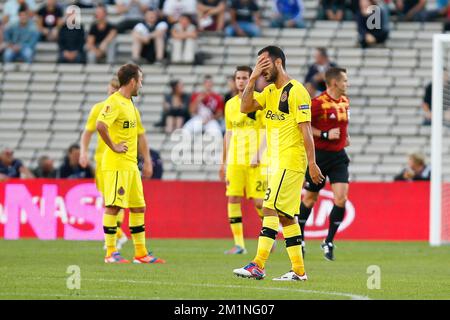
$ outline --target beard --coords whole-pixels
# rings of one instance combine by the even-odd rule
[[[265,80],[270,83],[271,82],[275,82],[278,76],[278,70],[277,72],[276,68],[272,68],[271,70],[267,72],[264,76]]]

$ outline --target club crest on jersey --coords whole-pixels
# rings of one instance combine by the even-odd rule
[[[283,91],[280,101],[283,102],[285,102],[287,99],[288,95],[287,91]]]
[[[105,107],[104,113],[109,113],[110,111],[111,110],[109,105]]]
[[[125,193],[125,191],[123,187],[120,187],[117,192],[120,196],[123,196]]]

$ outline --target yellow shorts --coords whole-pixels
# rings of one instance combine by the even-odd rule
[[[275,210],[281,214],[292,218],[299,213],[301,198],[301,192],[305,174],[304,172],[299,172],[280,168],[269,174],[268,186],[264,200],[263,207]]]
[[[136,208],[145,207],[145,202],[142,181],[139,170],[131,170],[129,171],[102,171],[103,178],[104,200],[105,206],[117,206],[123,208]]]
[[[264,197],[267,186],[267,167],[263,166],[259,166],[255,168],[249,166],[237,165],[228,165],[226,171],[226,180],[227,184],[226,191],[226,196],[235,196],[244,197],[244,191],[247,198],[259,199],[263,199]]]
[[[95,181],[97,189],[102,195],[103,196],[104,196],[103,185],[103,173],[101,169],[95,171]]]

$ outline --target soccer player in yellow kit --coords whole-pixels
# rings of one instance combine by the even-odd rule
[[[81,136],[80,149],[80,156],[79,163],[81,167],[85,168],[89,163],[88,147],[92,137],[96,130],[96,123],[98,116],[102,109],[104,101],[102,101],[94,105],[91,109],[83,132]],[[97,145],[94,158],[96,166],[95,175],[96,187],[103,197],[103,188],[102,184],[103,182],[101,164],[103,153],[107,147],[99,135],[97,133]],[[127,241],[127,237],[121,228],[124,218],[124,211],[122,208],[118,215],[117,228],[117,232],[116,236],[117,240],[117,248],[119,251]],[[111,95],[119,89],[119,81],[115,75],[108,85],[108,95]]]
[[[307,166],[312,180],[319,183],[323,181],[324,177],[315,161],[314,145],[311,124],[311,100],[308,93],[301,83],[289,77],[285,70],[285,56],[282,50],[275,46],[268,46],[259,51],[256,65],[242,96],[241,111],[247,113],[259,110],[264,110],[266,121],[267,146],[269,154],[269,173],[268,186],[263,205],[263,226],[259,237],[256,257],[247,265],[233,271],[235,275],[248,278],[261,279],[265,277],[265,265],[278,232],[279,223],[282,223],[287,252],[291,262],[291,270],[285,274],[272,280],[285,281],[303,281],[307,280],[301,248],[301,231],[296,219],[299,211],[301,191]],[[262,74],[269,84],[261,94],[254,97],[254,91],[256,80]]]
[[[265,148],[265,141],[263,111],[258,111],[247,114],[240,112],[241,99],[244,89],[252,72],[251,68],[247,66],[238,66],[234,74],[234,79],[238,94],[226,102],[225,109],[225,121],[227,130],[225,135],[223,153],[223,161],[220,170],[220,176],[222,180],[226,179],[226,194],[228,197],[228,217],[235,244],[233,248],[225,252],[225,254],[245,254],[246,252],[244,240],[242,218],[241,203],[244,191],[247,198],[253,199],[257,211],[262,219],[262,205],[267,183],[267,167],[261,161]]]
[[[145,243],[145,214],[146,206],[141,178],[137,163],[137,154],[139,148],[139,153],[144,159],[142,174],[144,178],[151,178],[153,170],[147,141],[141,120],[139,110],[133,105],[132,97],[137,96],[142,84],[142,72],[136,64],[128,64],[121,66],[117,73],[120,89],[106,99],[102,110],[98,117],[96,128],[107,147],[102,157],[102,170],[105,210],[103,217],[103,225],[105,237],[106,251],[105,263],[126,263],[130,262],[122,257],[116,247],[117,215],[121,209],[130,208],[129,225],[135,251],[133,263],[164,263],[165,261],[155,257],[147,251]]]

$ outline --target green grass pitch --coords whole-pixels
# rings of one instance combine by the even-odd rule
[[[226,256],[222,253],[233,243],[229,240],[168,240],[158,239],[147,242],[156,254],[167,260],[166,265],[104,265],[103,258],[102,242],[20,240],[16,241],[0,240],[0,299],[260,299],[264,300],[289,299],[450,299],[450,253],[448,247],[430,248],[426,242],[361,242],[337,241],[336,262],[327,262],[322,256],[318,241],[308,241],[307,246],[306,265],[309,281],[300,283],[281,283],[270,280],[288,271],[290,267],[283,242],[279,239],[276,252],[272,254],[266,267],[267,277],[260,281],[238,278],[232,274],[232,269],[243,266],[253,258],[256,247],[256,240],[247,241],[248,255]],[[81,288],[73,290],[67,289],[67,268],[72,265],[80,266]],[[368,289],[368,268],[371,264],[380,267],[381,289]],[[132,258],[133,251],[130,241],[121,252],[127,258]]]

